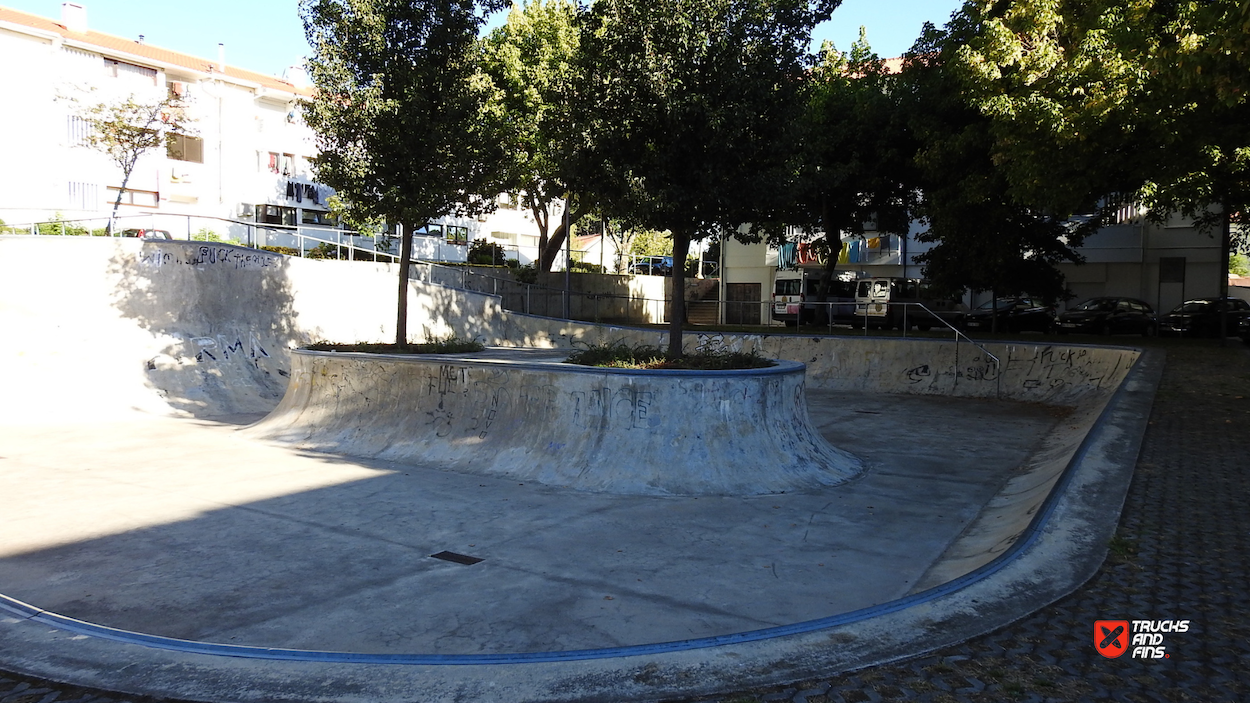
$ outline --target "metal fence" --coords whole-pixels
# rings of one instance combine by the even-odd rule
[[[394,262],[398,261],[399,237],[380,234],[367,234],[324,226],[295,226],[252,222],[207,216],[150,213],[118,216],[111,227],[109,217],[48,220],[0,226],[0,233],[41,235],[124,236],[137,230],[158,230],[167,232],[176,240],[199,241],[217,241],[253,247],[283,247],[302,257],[335,258],[355,260]],[[442,237],[413,236],[413,259],[455,263],[467,262],[469,247],[464,244],[448,243]],[[516,245],[501,244],[507,259],[519,260],[520,254]]]

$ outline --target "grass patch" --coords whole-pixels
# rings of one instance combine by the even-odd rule
[[[368,343],[358,342],[353,344],[324,342],[315,342],[304,347],[304,349],[315,351],[380,353],[391,354],[423,354],[468,353],[481,352],[486,348],[482,343],[475,340],[466,340],[455,337],[449,337],[444,339],[436,340],[427,339],[425,343],[409,344],[402,348],[393,343]]]
[[[696,352],[675,359],[669,358],[663,350],[658,347],[646,345],[632,347],[620,342],[613,344],[591,345],[573,352],[565,362],[585,366],[633,369],[731,370],[765,368],[777,365],[774,361],[760,356],[757,351],[745,352],[734,352],[725,350]]]

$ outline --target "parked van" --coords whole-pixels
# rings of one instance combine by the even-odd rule
[[[896,277],[861,278],[857,283],[855,293],[855,311],[852,325],[857,328],[865,325],[885,329],[916,327],[922,331],[944,326],[943,322],[959,327],[964,314],[959,303],[933,294],[926,282],[922,280]]]
[[[855,281],[836,278],[830,282],[831,286],[824,302],[819,302],[820,269],[800,269],[795,271],[777,271],[772,299],[772,320],[783,321],[788,327],[803,324],[813,324],[850,323],[855,314]]]

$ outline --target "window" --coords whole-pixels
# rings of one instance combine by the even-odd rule
[[[337,226],[337,220],[331,212],[303,209],[301,213],[301,220],[302,224],[333,226]]]
[[[292,226],[296,226],[296,208],[267,204],[257,204],[255,207],[255,221],[259,223],[285,225]]]
[[[68,186],[68,199],[67,204],[69,208],[81,210],[95,210],[99,205],[100,201],[98,185],[93,183],[69,181]],[[117,197],[114,192],[113,197]]]
[[[414,233],[418,236],[441,237],[443,236],[443,227],[441,224],[429,223],[427,225],[419,229]]]
[[[169,134],[167,141],[167,157],[171,159],[196,163],[203,163],[203,140],[197,137],[179,134]]]
[[[281,157],[281,174],[284,176],[295,176],[295,158],[293,154],[284,153]]]
[[[88,137],[91,132],[91,128],[88,122],[81,117],[74,115],[69,115],[67,125],[67,144],[70,146],[86,146]]]
[[[446,236],[446,240],[448,244],[464,245],[468,245],[468,228],[463,226],[445,225]]]
[[[149,82],[153,85],[157,85],[157,71],[154,69],[118,61],[104,57],[104,66],[106,76],[122,79],[126,79]]]
[[[159,193],[150,191],[127,189],[122,194],[121,205],[130,205],[142,207],[158,207],[159,203]],[[111,187],[107,187],[108,203],[115,202],[121,189],[120,187]]]
[[[276,174],[280,174],[280,155],[275,152],[260,152],[261,156],[261,170]]]

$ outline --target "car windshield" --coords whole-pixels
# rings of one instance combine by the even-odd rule
[[[1112,299],[1098,298],[1089,300],[1074,307],[1073,310],[1082,311],[1104,311],[1113,310],[1116,302]]]
[[[1013,307],[1016,302],[1016,298],[1000,298],[996,300],[988,301],[978,306],[977,310],[989,310],[993,308],[1003,309]]]
[[[1197,300],[1183,302],[1171,312],[1176,313],[1196,313],[1205,312],[1213,308],[1213,301]]]

